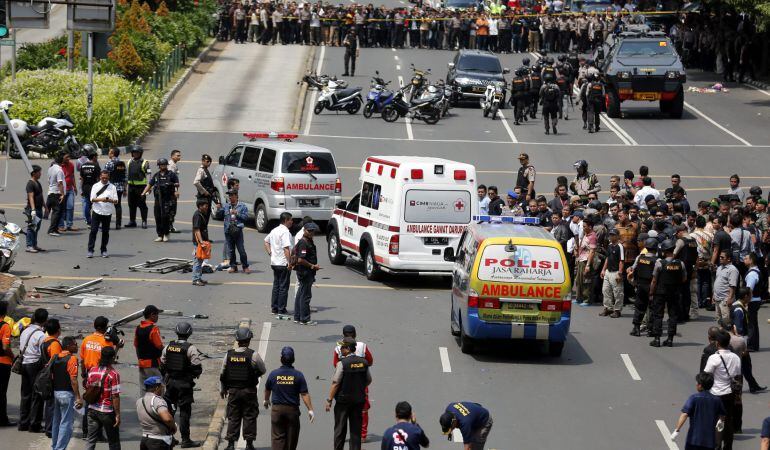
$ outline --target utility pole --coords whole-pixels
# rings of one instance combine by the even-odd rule
[[[70,72],[74,71],[74,30],[68,30],[67,53],[67,67]]]
[[[93,112],[93,33],[88,31],[87,35],[87,39],[88,71],[88,82],[87,105],[87,118],[91,119]]]

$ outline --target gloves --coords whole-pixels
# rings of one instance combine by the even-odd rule
[[[314,422],[315,415],[313,410],[309,410],[308,413],[309,419],[311,424],[312,423]]]
[[[36,217],[37,213],[36,215],[36,211],[32,210],[34,211],[31,211],[31,215],[32,217]]]
[[[679,433],[679,431],[675,430],[671,433],[670,438],[673,442],[678,437]]]

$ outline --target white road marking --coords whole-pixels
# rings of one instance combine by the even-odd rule
[[[396,70],[400,71],[401,70],[401,66],[397,64],[396,66]]]
[[[770,96],[770,92],[767,91],[756,87],[752,85],[748,84],[743,84],[744,87],[748,87],[752,89],[756,90],[768,96]]]
[[[413,132],[411,123],[412,119],[408,117],[405,117],[405,121],[407,134],[408,138],[407,140],[414,140]]]
[[[306,122],[304,131],[303,135],[309,135],[313,116],[314,114],[313,110],[317,99],[318,91],[314,90],[310,97],[310,101],[308,107]],[[316,74],[321,73],[326,46],[321,46],[321,48],[316,69]]]
[[[505,117],[502,112],[503,111],[498,110],[498,115],[500,118],[504,127],[506,130],[510,138],[512,143],[518,143],[518,140],[514,134],[513,131],[510,126],[507,122]]]
[[[398,78],[399,87],[403,88],[404,84],[403,76],[399,75]]]
[[[678,445],[669,438],[671,433],[668,429],[667,426],[663,420],[655,420],[655,422],[662,435],[665,442],[669,450],[679,450]]]
[[[633,380],[637,381],[641,381],[641,378],[638,373],[635,367],[628,354],[620,354],[621,358],[623,361],[627,369]]]
[[[446,347],[439,347],[440,359],[441,359],[442,369],[444,373],[451,373],[451,367],[448,354],[448,351]]]
[[[260,340],[258,348],[258,352],[264,361],[265,360],[272,324],[271,322],[264,322],[262,331],[260,336]]]
[[[752,144],[747,141],[736,134],[715,121],[693,106],[686,102],[683,102],[685,106],[718,128],[742,143],[746,146],[752,146]]]
[[[398,55],[394,55],[394,58],[397,62],[399,59]]]
[[[638,146],[638,143],[624,130],[612,119],[605,113],[601,113],[601,117],[605,122],[609,128],[613,129],[614,132],[625,142],[629,145]]]

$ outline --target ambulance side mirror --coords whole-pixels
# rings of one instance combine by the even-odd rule
[[[221,165],[225,164],[224,163],[224,156],[222,155],[220,155],[218,159],[218,163]]]
[[[336,203],[336,207],[339,209],[345,210],[347,205],[348,204],[344,201],[341,201]]]
[[[454,262],[456,259],[455,255],[454,248],[450,247],[446,247],[444,250],[443,255],[444,261],[450,262]]]

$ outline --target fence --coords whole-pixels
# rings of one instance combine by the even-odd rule
[[[141,84],[142,90],[150,89],[163,91],[167,88],[177,72],[184,67],[187,59],[187,47],[183,44],[178,44],[173,49],[160,64],[157,69],[150,78]],[[135,100],[130,100],[119,105],[119,113],[121,118],[125,115],[130,114],[132,103],[135,104]]]

